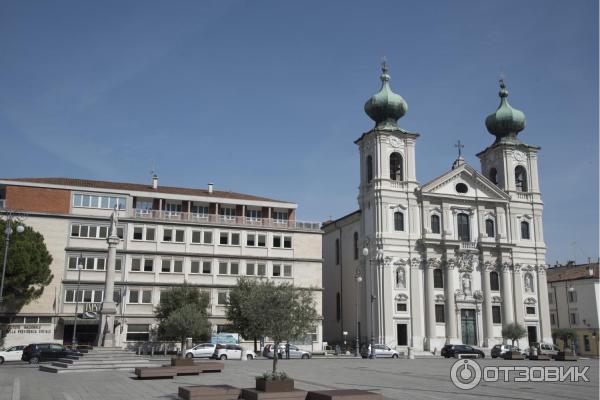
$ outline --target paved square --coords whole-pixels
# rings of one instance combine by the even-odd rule
[[[494,360],[490,359],[478,360],[481,366],[523,366],[527,365],[548,366],[589,366],[588,383],[483,383],[471,390],[460,390],[450,382],[450,371],[455,359],[428,359],[406,360],[320,359],[304,360],[283,360],[279,362],[280,369],[294,378],[298,388],[306,390],[349,388],[372,390],[383,394],[386,399],[465,399],[473,398],[504,399],[598,399],[598,360],[580,360],[575,363]],[[200,384],[228,384],[241,387],[254,387],[254,377],[271,368],[271,360],[255,360],[250,362],[226,361],[223,373],[203,374],[199,376],[179,376],[173,379],[149,380],[136,380],[133,373],[117,371],[92,373],[76,373],[54,374],[39,371],[34,367],[24,364],[6,363],[0,367],[0,400],[98,400],[177,399],[178,386]],[[12,396],[15,391],[18,398]]]

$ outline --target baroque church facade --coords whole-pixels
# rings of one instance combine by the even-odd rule
[[[543,206],[540,193],[537,160],[540,148],[524,144],[517,136],[525,127],[525,114],[509,105],[506,86],[500,81],[500,106],[485,121],[487,129],[496,139],[491,145],[477,154],[481,164],[480,171],[468,165],[460,155],[450,170],[425,184],[417,182],[415,148],[419,134],[401,129],[397,122],[407,111],[406,101],[390,89],[388,72],[385,64],[382,69],[380,91],[366,102],[365,111],[376,125],[356,140],[360,155],[360,180],[357,211],[336,220],[325,222],[323,228],[324,341],[364,345],[373,342],[396,348],[412,347],[416,350],[438,351],[446,344],[465,344],[487,347],[503,342],[501,331],[507,324],[518,323],[526,328],[528,334],[518,342],[522,348],[532,342],[552,342],[549,315],[542,216]]]

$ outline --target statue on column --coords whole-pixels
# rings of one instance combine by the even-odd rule
[[[111,223],[110,227],[109,236],[117,236],[117,228],[118,220],[116,206],[110,218]]]

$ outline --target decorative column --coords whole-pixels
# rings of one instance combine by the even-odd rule
[[[483,296],[482,312],[483,326],[483,336],[484,340],[483,343],[484,347],[490,347],[495,343],[492,343],[494,338],[493,331],[492,306],[492,301],[490,279],[489,273],[494,269],[491,263],[489,261],[482,264],[481,273],[481,277]]]
[[[541,333],[540,331],[540,336],[543,342],[552,343],[551,327],[549,317],[548,292],[547,286],[546,269],[546,265],[537,265],[538,303],[538,308]]]
[[[513,298],[511,276],[511,267],[508,263],[504,263],[501,268],[502,272],[501,277],[502,275],[501,293],[502,299],[503,323],[503,327],[514,322],[513,313]]]
[[[445,307],[446,321],[445,326],[446,344],[457,344],[459,343],[457,335],[457,317],[455,299],[455,277],[454,270],[456,265],[455,260],[451,259],[445,263],[445,279],[444,283],[445,293]]]
[[[436,338],[435,304],[434,297],[434,282],[433,271],[439,264],[439,260],[433,259],[429,259],[425,267],[425,295],[426,321],[426,328],[427,346],[429,351],[432,351],[432,339]]]
[[[98,345],[104,347],[115,347],[114,327],[115,317],[117,311],[113,298],[115,271],[116,249],[120,241],[117,235],[117,222],[116,209],[111,216],[111,223],[109,237],[107,238],[108,246],[108,254],[106,272],[106,278],[104,292],[104,296],[100,312],[100,325],[98,337]]]
[[[423,350],[423,344],[422,317],[423,311],[421,307],[421,298],[422,294],[419,276],[422,274],[421,269],[422,262],[420,258],[413,258],[410,263],[410,302],[411,324],[411,346],[419,350]]]
[[[523,301],[523,284],[521,267],[519,264],[515,264],[513,272],[513,288],[515,305],[515,322],[523,326],[524,324]]]

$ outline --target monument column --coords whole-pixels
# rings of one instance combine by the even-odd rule
[[[445,290],[445,303],[447,320],[445,326],[446,344],[457,344],[459,343],[457,335],[457,317],[455,299],[455,291],[454,284],[456,279],[454,274],[455,264],[454,260],[451,259],[446,262],[445,271],[446,272],[444,284]]]
[[[108,252],[105,284],[103,301],[101,306],[100,317],[100,324],[98,338],[98,345],[104,347],[115,347],[114,327],[115,317],[117,311],[113,298],[115,271],[116,249],[120,241],[117,232],[117,222],[116,209],[111,216],[111,223],[109,237],[107,238],[108,248]]]

